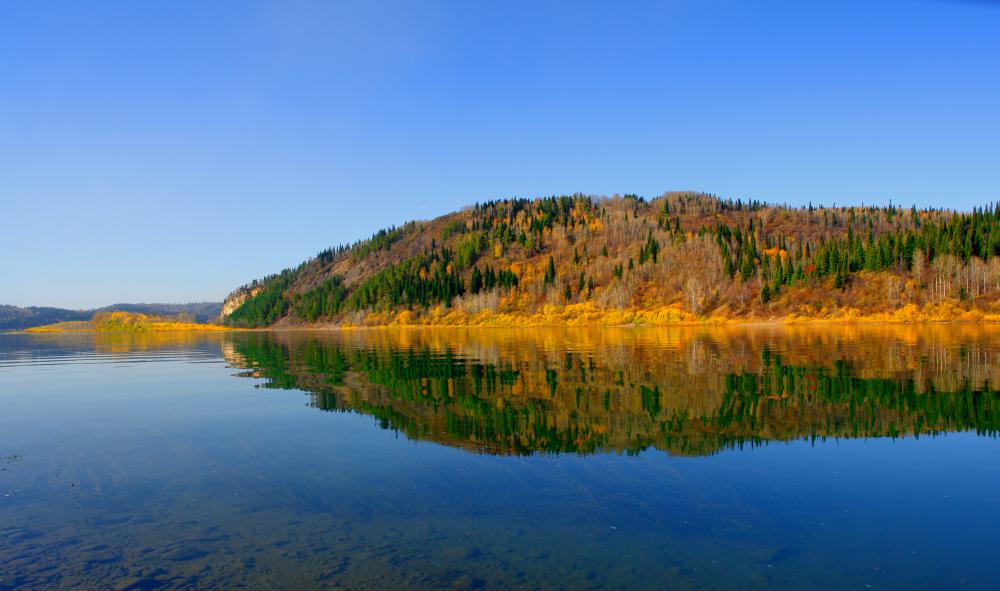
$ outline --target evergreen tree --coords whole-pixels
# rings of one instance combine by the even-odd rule
[[[547,285],[553,283],[556,277],[556,271],[553,257],[549,256],[548,260],[548,264],[544,276],[544,284]]]
[[[470,292],[474,294],[479,293],[483,288],[484,284],[483,275],[480,271],[478,267],[474,267],[472,273],[470,283]]]

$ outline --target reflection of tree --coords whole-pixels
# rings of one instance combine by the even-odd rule
[[[651,447],[684,454],[707,454],[731,447],[806,438],[899,436],[969,430],[994,436],[1000,429],[1000,394],[995,390],[996,366],[989,340],[974,335],[948,340],[933,330],[918,334],[832,331],[688,331],[666,336],[660,332],[624,331],[617,340],[606,331],[594,333],[593,340],[569,330],[560,339],[547,330],[517,334],[376,331],[367,333],[229,335],[225,348],[232,363],[265,380],[268,387],[310,391],[313,405],[323,410],[360,412],[376,417],[382,425],[413,437],[490,453],[635,452]]]
[[[150,352],[161,354],[172,351],[179,355],[186,356],[198,354],[217,355],[220,343],[224,342],[220,332],[180,332],[106,332],[7,334],[0,344],[0,358],[13,357],[40,359],[55,357],[64,360],[76,357],[105,356],[125,358]]]

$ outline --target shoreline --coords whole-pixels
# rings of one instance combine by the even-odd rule
[[[560,308],[546,307],[543,311],[531,314],[483,312],[472,314],[456,311],[443,313],[441,309],[426,312],[426,316],[415,316],[411,311],[374,313],[367,317],[373,321],[360,323],[324,323],[302,324],[284,321],[263,330],[355,330],[369,328],[444,328],[448,327],[481,328],[664,327],[775,326],[829,326],[888,325],[1000,324],[1000,313],[973,309],[966,310],[949,303],[925,305],[922,309],[912,304],[887,312],[864,313],[852,308],[835,311],[829,315],[817,316],[794,314],[766,317],[730,317],[720,314],[704,317],[695,315],[675,306],[649,309],[627,310],[602,310],[579,304]]]
[[[61,330],[57,329],[39,330],[26,329],[20,330],[0,331],[0,334],[50,335],[57,334],[157,335],[164,334],[215,334],[257,332],[342,332],[391,330],[456,329],[508,330],[543,329],[652,329],[675,328],[775,328],[812,327],[883,327],[960,325],[965,326],[1000,326],[1000,319],[980,320],[961,320],[879,321],[853,321],[818,319],[809,321],[796,321],[774,320],[766,321],[692,322],[655,324],[649,323],[605,324],[535,324],[513,325],[473,324],[383,324],[361,325],[304,325],[244,328],[234,327],[132,331],[124,330],[119,331],[90,329],[76,330]]]
[[[1000,313],[978,309],[963,309],[954,302],[927,304],[922,307],[911,304],[891,311],[864,313],[854,308],[834,310],[824,315],[791,314],[767,317],[727,317],[724,311],[708,316],[697,316],[676,305],[649,309],[605,309],[586,304],[563,306],[546,306],[534,313],[502,313],[487,311],[472,313],[438,307],[417,314],[410,310],[374,312],[366,314],[361,322],[336,322],[298,323],[286,317],[268,327],[237,327],[218,324],[202,324],[156,321],[97,323],[76,321],[41,326],[10,332],[25,334],[99,333],[104,334],[220,333],[235,331],[352,331],[374,329],[437,329],[452,328],[477,329],[576,328],[671,328],[834,326],[1000,325]]]

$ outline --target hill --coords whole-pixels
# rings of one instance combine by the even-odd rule
[[[383,230],[364,241],[326,250],[291,269],[254,281],[234,291],[222,305],[225,323],[245,327],[317,325],[446,324],[490,325],[680,323],[775,320],[891,321],[1000,319],[1000,209],[991,206],[969,212],[897,207],[791,207],[719,198],[699,193],[668,193],[649,201],[633,194],[602,199],[583,195],[489,201],[429,221],[413,222]]]
[[[227,329],[217,324],[198,323],[187,321],[184,315],[170,317],[120,311],[95,313],[88,321],[68,321],[29,328],[24,332],[35,333],[94,332],[138,333],[157,332],[223,331]]]
[[[94,313],[111,312],[126,312],[136,314],[142,314],[154,316],[172,316],[187,322],[198,323],[206,323],[218,319],[221,313],[222,306],[221,302],[193,302],[178,304],[160,303],[136,304],[120,303],[93,310]]]
[[[47,307],[21,307],[6,305],[0,305],[0,331],[18,330],[61,322],[82,321],[89,319],[93,312],[83,310],[75,310]]]
[[[158,316],[176,316],[187,322],[206,323],[219,318],[223,304],[218,302],[200,302],[196,303],[174,304],[151,303],[147,304],[131,304],[123,303],[90,310],[73,310],[50,307],[20,307],[0,304],[0,331],[18,330],[64,322],[89,321],[95,313],[112,312],[126,312]]]

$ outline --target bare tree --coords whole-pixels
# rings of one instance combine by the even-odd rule
[[[926,253],[922,250],[917,249],[913,254],[912,267],[912,273],[918,284],[924,285],[926,281],[927,266],[928,266]]]
[[[900,303],[903,284],[899,278],[895,276],[890,276],[887,281],[886,286],[886,292],[888,300],[893,307],[898,307]]]
[[[937,303],[941,302],[946,298],[954,294],[956,286],[960,284],[959,279],[962,269],[961,261],[952,255],[944,255],[935,258],[931,263],[931,283],[929,287],[932,300]]]

